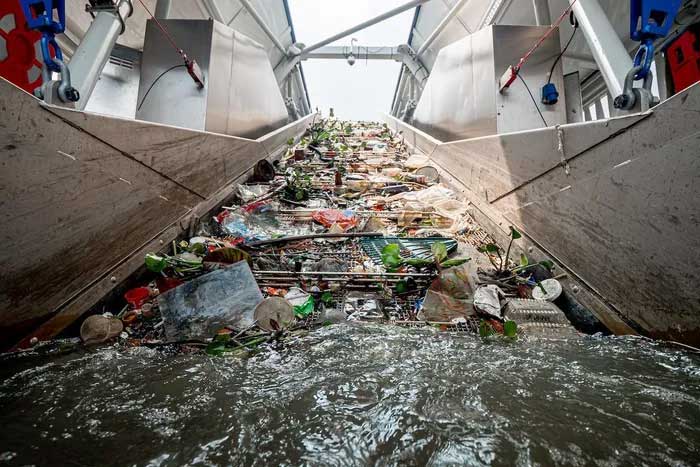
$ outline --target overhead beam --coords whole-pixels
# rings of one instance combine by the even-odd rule
[[[368,20],[319,42],[303,49],[302,53],[309,53],[324,46],[362,30],[366,28],[374,25],[427,2],[431,0],[412,0],[407,3]]]
[[[503,17],[513,1],[514,0],[492,0],[489,6],[486,11],[486,13],[480,22],[477,30],[481,29],[486,26],[493,24],[498,24],[502,17]]]
[[[304,53],[300,56],[302,60],[315,59],[347,59],[351,52],[358,60],[362,59],[377,60],[392,60],[401,61],[401,56],[397,47],[380,46],[374,47],[357,46],[353,47],[345,46],[325,46],[308,53]]]
[[[573,5],[573,11],[584,34],[590,50],[606,83],[609,93],[614,98],[624,93],[624,84],[626,76],[633,65],[632,59],[604,11],[597,0],[577,0]]]
[[[215,0],[202,0],[206,10],[208,11],[211,18],[219,22],[226,24],[226,20],[224,18],[222,13],[217,4]]]
[[[441,33],[467,2],[469,0],[459,0],[452,8],[437,26],[426,39],[415,54],[419,58],[430,46],[433,42]]]
[[[279,50],[285,55],[287,55],[287,51],[286,49],[277,38],[275,35],[265,22],[264,20],[257,12],[248,0],[239,0],[239,1],[268,37],[278,50]]]

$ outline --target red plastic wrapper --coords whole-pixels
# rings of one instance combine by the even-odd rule
[[[342,211],[335,209],[327,209],[323,210],[315,211],[312,216],[315,221],[321,224],[325,227],[329,228],[335,224],[338,224],[345,232],[356,226],[358,222],[352,211]]]

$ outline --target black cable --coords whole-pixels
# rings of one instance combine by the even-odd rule
[[[573,40],[575,36],[578,29],[578,22],[577,22],[573,32],[569,40],[553,64],[550,71],[548,80],[547,84],[551,83],[551,81],[552,75],[556,66],[560,60],[566,52]]]
[[[519,73],[517,73],[518,78],[519,78],[524,85],[527,90],[536,109],[543,122],[545,127],[549,127],[541,111],[540,110],[536,100],[535,99],[529,87],[525,81]]]
[[[149,87],[137,108],[138,112],[141,108],[150,92],[155,85],[162,77],[168,73],[173,70],[181,67],[185,67],[186,69],[186,65],[182,64],[178,65],[176,65],[166,70],[159,75],[153,82]]]

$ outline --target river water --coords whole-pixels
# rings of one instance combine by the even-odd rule
[[[548,465],[697,465],[700,460],[700,356],[641,339],[592,337],[562,341],[532,340],[485,342],[476,337],[374,325],[347,325],[330,326],[289,341],[283,350],[265,350],[246,359],[213,357],[199,354],[178,354],[145,348],[123,349],[111,347],[39,360],[25,357],[5,361],[0,370],[0,465],[124,466],[129,465]]]

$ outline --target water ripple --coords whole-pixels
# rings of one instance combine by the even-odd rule
[[[0,419],[3,429],[0,465],[138,465],[151,466],[192,465],[553,465],[694,465],[700,457],[700,360],[694,355],[635,338],[589,338],[570,340],[522,340],[516,343],[490,342],[435,332],[350,324],[319,329],[307,336],[290,340],[284,350],[266,350],[247,358],[217,358],[196,354],[175,354],[142,348],[124,350],[111,347],[43,360],[24,358],[6,362],[0,370]]]

